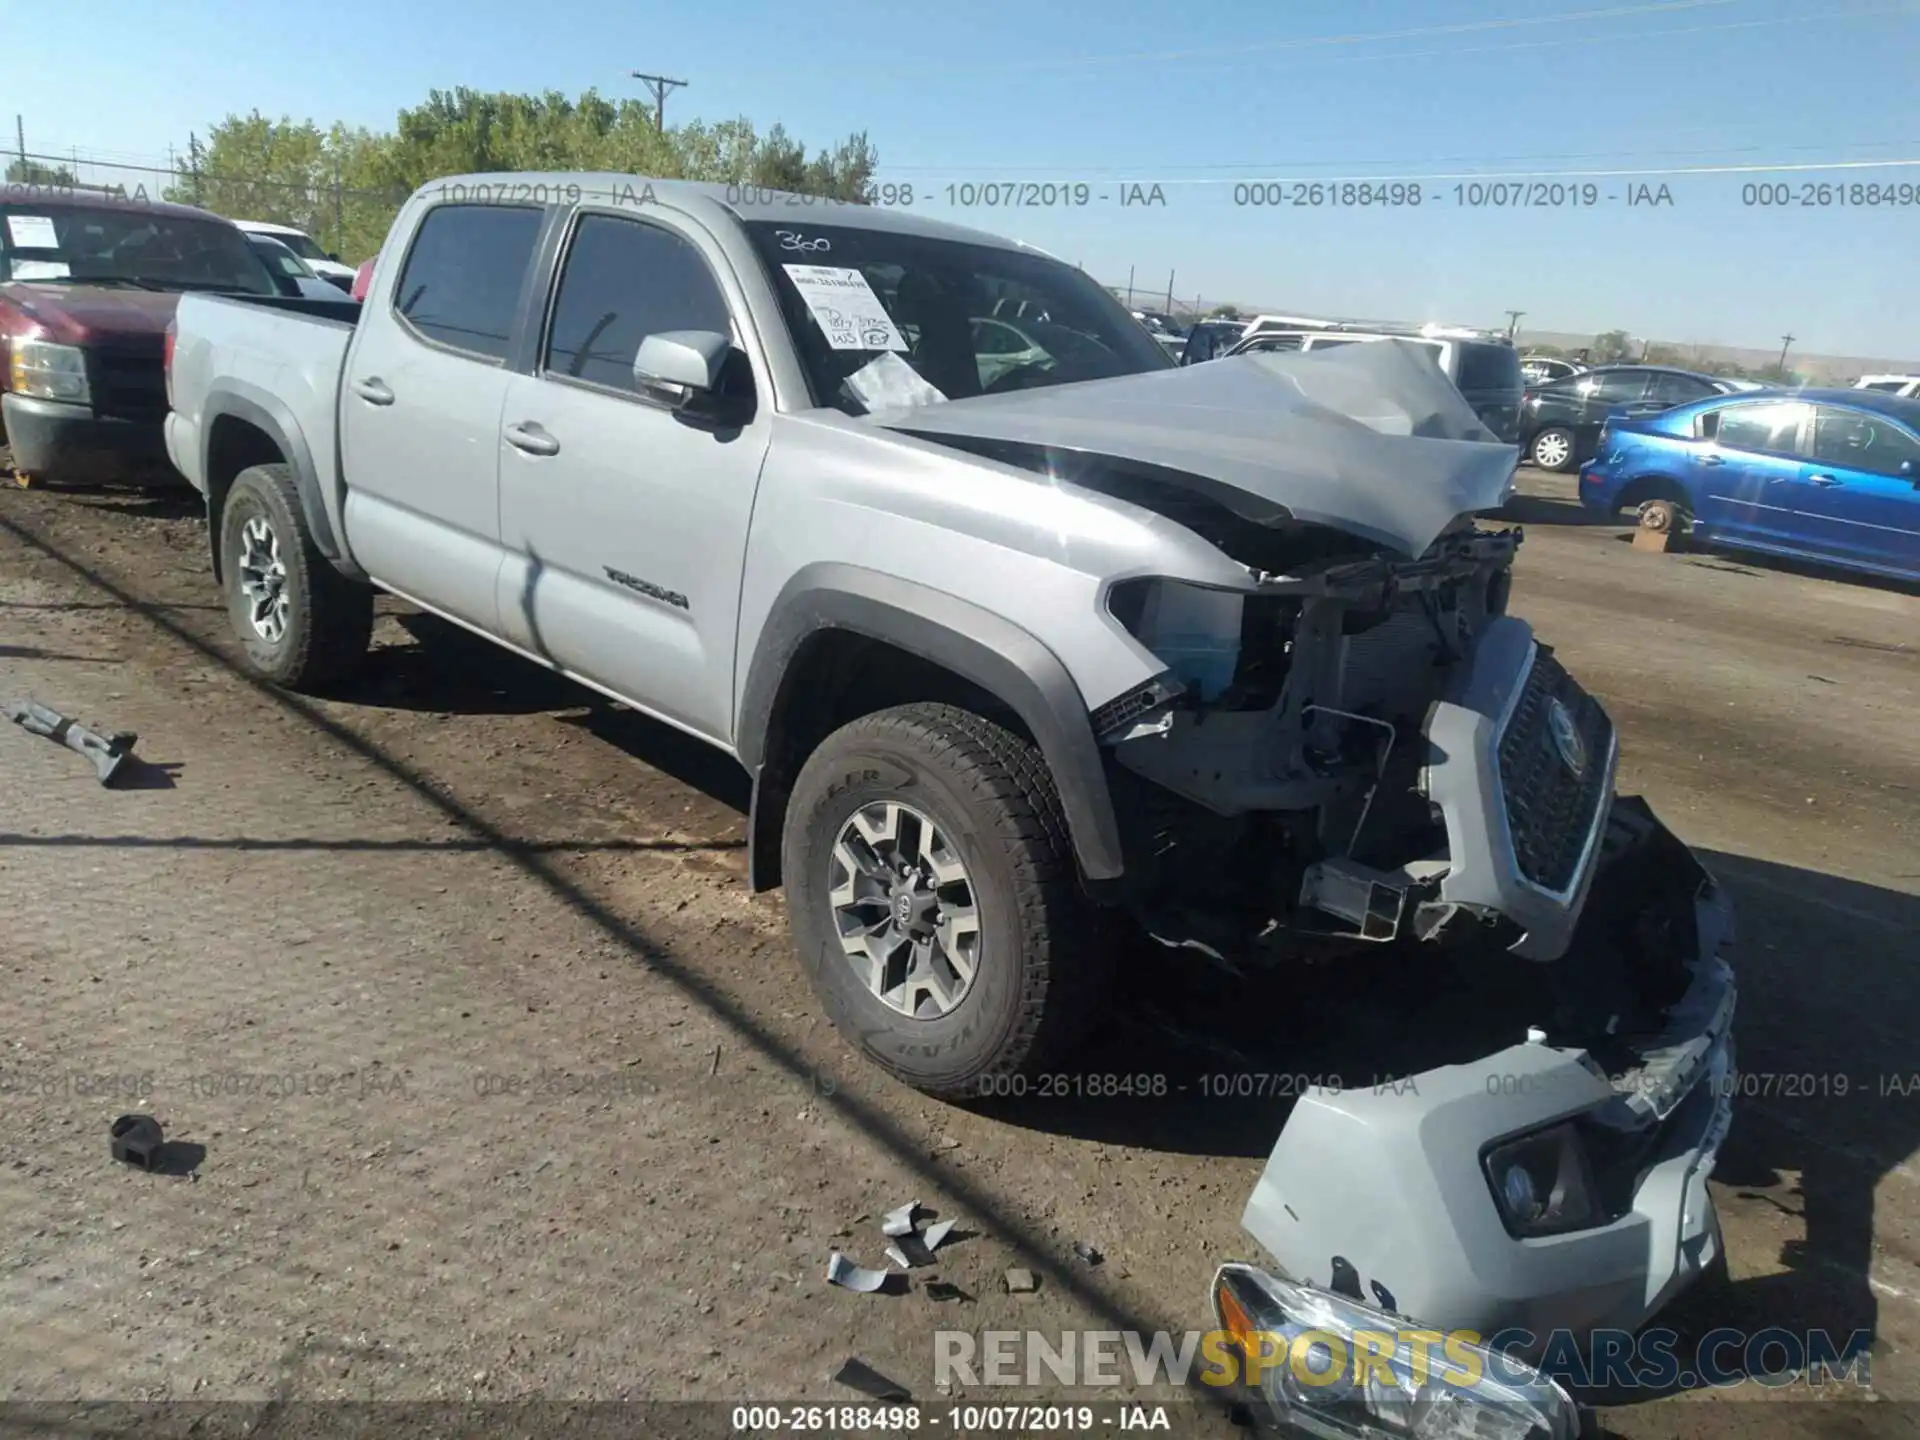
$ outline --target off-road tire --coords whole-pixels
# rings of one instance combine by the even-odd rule
[[[1573,431],[1563,426],[1547,426],[1533,436],[1528,447],[1528,460],[1538,468],[1563,473],[1575,467],[1576,443]],[[1547,452],[1543,458],[1543,441]]]
[[[220,556],[229,617],[250,671],[293,691],[320,691],[346,677],[364,660],[371,638],[374,595],[371,587],[343,576],[314,546],[288,466],[276,463],[249,467],[235,479],[221,513]],[[262,637],[251,624],[249,599],[240,586],[244,527],[255,518],[264,519],[278,541],[288,607],[284,632],[273,642]]]
[[[782,867],[790,924],[802,966],[835,1027],[874,1063],[923,1092],[955,1101],[1020,1093],[1013,1080],[1061,1064],[1098,1015],[1107,960],[1083,892],[1056,786],[1038,750],[1014,733],[972,712],[945,704],[915,703],[870,713],[833,732],[809,756],[795,782],[784,825]],[[936,1019],[915,1019],[885,1005],[854,970],[840,944],[829,897],[829,856],[842,828],[862,806],[891,798],[924,812],[950,837],[968,871],[982,919],[980,954],[972,986],[950,1012]]]

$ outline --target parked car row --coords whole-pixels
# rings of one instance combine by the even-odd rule
[[[0,433],[17,479],[80,482],[109,478],[178,480],[164,450],[164,338],[181,294],[217,293],[346,305],[354,273],[292,227],[226,220],[193,207],[73,193],[40,195],[0,204]]]

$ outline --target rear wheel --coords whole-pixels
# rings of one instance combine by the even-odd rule
[[[1535,466],[1551,471],[1564,471],[1572,467],[1575,450],[1574,437],[1570,430],[1556,426],[1541,430],[1533,437],[1528,455]]]
[[[800,771],[787,811],[782,866],[791,926],[803,967],[835,1026],[873,1061],[914,1087],[949,1099],[1009,1094],[1011,1078],[1057,1062],[1096,1016],[1100,947],[1095,946],[1057,793],[1038,750],[1000,725],[951,705],[921,703],[890,708],[855,720],[823,740]]]
[[[373,590],[341,575],[315,547],[305,523],[288,466],[275,464],[250,467],[235,479],[221,514],[221,560],[230,620],[252,671],[291,690],[317,690],[346,676],[363,659],[369,644],[373,617]]]
[[[1637,513],[1637,523],[1641,529],[1660,534],[1674,534],[1684,529],[1684,517],[1678,505],[1671,499],[1655,498],[1646,500],[1639,505]]]

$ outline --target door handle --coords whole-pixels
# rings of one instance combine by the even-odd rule
[[[560,445],[558,441],[535,422],[522,422],[506,427],[504,434],[508,443],[527,454],[538,456],[551,456],[559,453]]]
[[[377,376],[351,381],[350,388],[357,396],[371,404],[379,406],[386,406],[394,403],[395,396],[392,390]]]
[[[1719,466],[1725,463],[1724,457],[1716,454],[1707,454],[1698,457],[1698,463],[1707,466]]]
[[[1838,487],[1842,482],[1833,476],[1824,473],[1811,475],[1807,478],[1811,484],[1823,488]]]

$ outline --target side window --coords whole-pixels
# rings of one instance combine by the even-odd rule
[[[543,219],[539,208],[484,204],[449,204],[429,209],[419,228],[395,292],[396,309],[417,332],[441,344],[493,360],[506,358],[521,290]]]
[[[1020,354],[1031,347],[1023,341],[1018,331],[1007,325],[989,320],[975,319],[972,323],[973,338],[976,354],[990,356]]]
[[[561,275],[543,362],[548,372],[631,393],[640,393],[633,367],[643,340],[650,335],[682,329],[734,333],[725,298],[704,260],[691,243],[656,225],[619,217],[587,213],[579,220]]]
[[[1817,463],[1887,475],[1900,475],[1902,462],[1912,461],[1920,469],[1920,442],[1885,418],[1833,407],[1817,406],[1815,412],[1812,457]]]
[[[1590,378],[1589,398],[1608,404],[1630,403],[1644,397],[1648,376],[1647,372],[1638,370],[1609,371]]]
[[[1762,403],[1733,406],[1721,410],[1716,438],[1719,445],[1726,448],[1764,453],[1791,455],[1797,453],[1799,432],[1808,407],[1800,403]]]
[[[1671,406],[1686,404],[1716,393],[1715,388],[1706,382],[1689,376],[1671,373],[1656,373],[1648,389],[1647,399]]]

